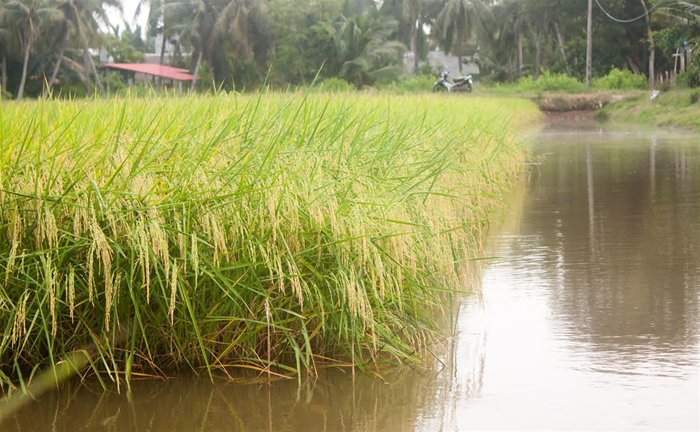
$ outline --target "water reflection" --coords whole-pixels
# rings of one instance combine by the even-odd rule
[[[495,249],[505,258],[489,268],[484,277],[484,298],[488,324],[483,385],[480,395],[452,392],[447,399],[459,400],[447,421],[429,416],[420,420],[423,430],[434,430],[439,423],[447,430],[490,429],[615,429],[698,430],[700,426],[700,395],[698,342],[700,301],[700,183],[694,172],[700,167],[700,150],[693,140],[593,132],[573,135],[554,133],[542,136],[538,148],[545,158],[532,177],[519,229],[504,231],[496,240]]]
[[[609,429],[700,430],[700,340],[700,149],[697,139],[594,131],[553,131],[539,136],[537,148],[543,163],[534,166],[527,190],[516,196],[512,215],[493,242],[493,254],[502,257],[484,269],[483,296],[463,299],[453,312],[454,332],[439,351],[433,370],[386,372],[381,379],[370,375],[353,376],[345,371],[326,372],[317,381],[241,385],[182,379],[163,384],[150,382],[134,383],[131,395],[105,394],[72,387],[46,397],[16,417],[8,430],[41,431],[143,430],[148,431],[196,430],[307,431],[442,431],[496,429]]]
[[[271,384],[234,384],[218,383],[214,385],[203,379],[179,379],[161,383],[149,381],[133,383],[131,394],[104,393],[96,390],[91,392],[83,387],[65,388],[60,392],[42,398],[30,412],[26,411],[17,416],[14,423],[6,425],[10,430],[35,431],[235,431],[372,431],[386,430],[405,431],[413,430],[413,418],[432,386],[420,384],[429,383],[432,379],[421,374],[407,373],[390,377],[390,382],[364,375],[357,375],[354,381],[348,373],[335,371],[323,374],[319,381],[307,381],[300,387],[294,382],[278,382]]]

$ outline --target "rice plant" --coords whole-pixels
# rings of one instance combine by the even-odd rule
[[[272,375],[299,376],[327,364],[362,366],[386,362],[413,362],[436,335],[434,321],[443,293],[464,288],[459,264],[478,255],[491,212],[501,204],[527,153],[514,129],[539,117],[536,108],[526,101],[426,96],[387,97],[356,94],[235,94],[176,98],[49,101],[3,103],[0,112],[0,380],[7,384],[25,379],[39,367],[54,368],[62,357],[78,351],[91,353],[90,372],[117,385],[125,378],[158,375],[190,370],[214,375],[247,368]]]

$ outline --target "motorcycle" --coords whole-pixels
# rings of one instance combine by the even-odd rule
[[[470,92],[472,91],[473,81],[472,75],[468,75],[455,78],[450,82],[448,78],[450,73],[446,70],[441,73],[440,78],[433,86],[433,91],[437,92],[444,91],[452,92],[463,91]]]

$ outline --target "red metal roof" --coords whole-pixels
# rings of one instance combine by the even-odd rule
[[[157,64],[152,64],[140,63],[136,64],[126,63],[105,63],[103,67],[142,73],[168,79],[183,81],[190,81],[198,78],[193,75],[189,74],[187,69]]]

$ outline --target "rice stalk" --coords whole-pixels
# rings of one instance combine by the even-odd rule
[[[385,362],[416,362],[437,335],[436,319],[442,308],[445,292],[468,289],[461,264],[479,256],[490,219],[516,180],[527,154],[516,129],[539,118],[535,106],[525,101],[449,97],[298,94],[230,95],[171,98],[4,103],[0,126],[0,327],[0,367],[5,385],[17,377],[17,370],[53,365],[57,359],[90,345],[95,352],[91,373],[117,381],[134,373],[158,373],[186,369],[211,373],[245,367],[276,375],[313,373],[322,359],[350,361],[358,367]]]

